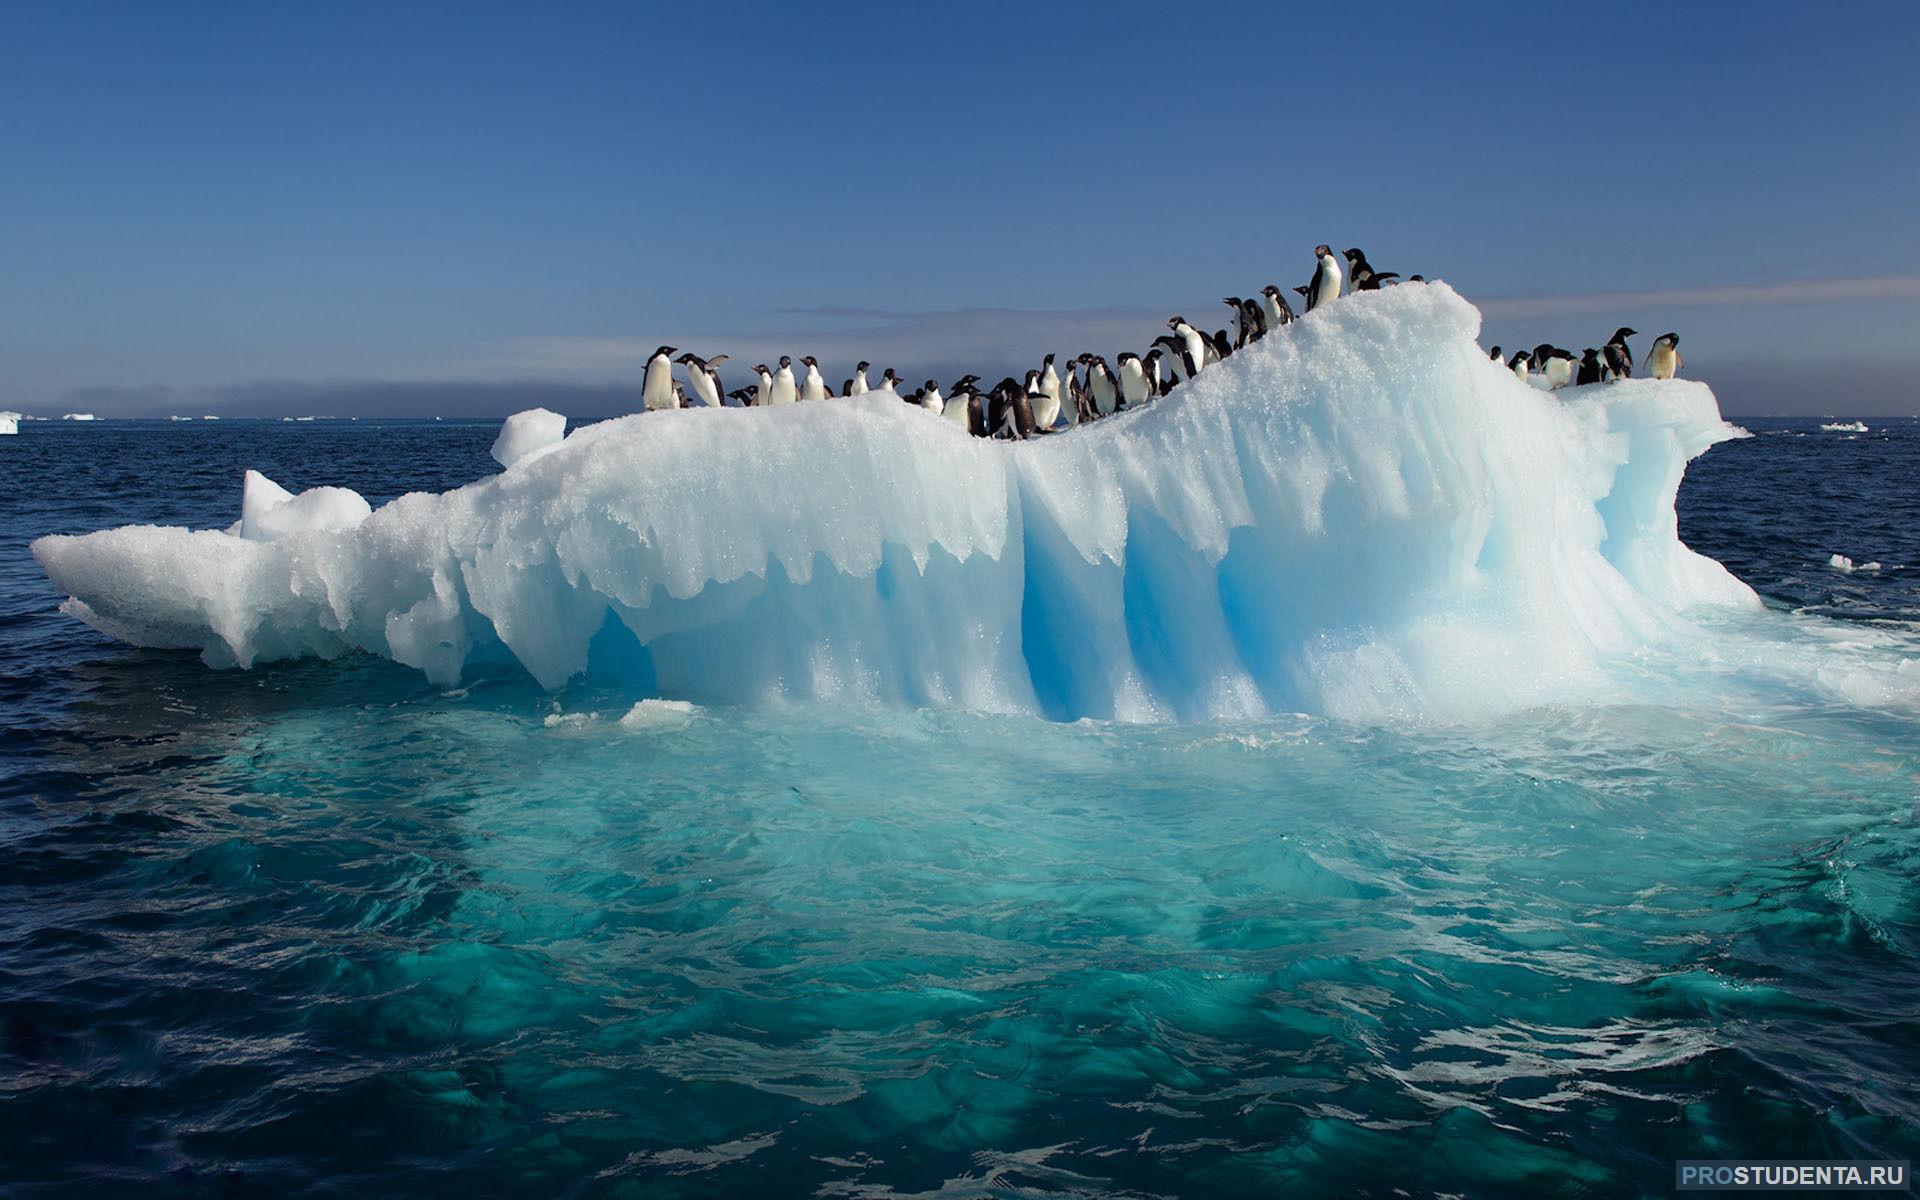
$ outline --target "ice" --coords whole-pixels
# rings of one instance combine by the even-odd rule
[[[633,731],[652,729],[681,727],[692,721],[699,713],[699,707],[689,702],[657,699],[648,699],[637,702],[620,720],[619,724],[624,730]]]
[[[136,645],[194,647],[218,667],[363,650],[408,663],[449,687],[475,662],[515,661],[550,689],[586,671],[652,696],[743,702],[806,698],[856,704],[950,705],[1067,719],[1194,720],[1302,712],[1366,720],[1469,719],[1522,706],[1637,694],[1657,678],[1642,652],[1704,645],[1701,612],[1760,609],[1752,591],[1679,541],[1673,502],[1687,461],[1733,434],[1703,383],[1639,379],[1544,394],[1518,381],[1475,346],[1480,315],[1444,284],[1411,284],[1345,298],[1242,351],[1148,408],[1024,444],[989,443],[896,399],[876,397],[758,409],[681,409],[592,424],[505,472],[444,494],[407,494],[347,528],[301,523],[298,537],[263,529],[313,492],[269,506],[253,537],[146,527],[40,539],[33,550],[77,617]]]
[[[1844,573],[1867,572],[1879,572],[1882,568],[1882,564],[1876,560],[1857,565],[1850,557],[1836,553],[1830,556],[1827,564],[1831,569]]]
[[[23,419],[22,414],[11,411],[0,411],[0,435],[17,435],[19,422]]]
[[[491,449],[492,457],[505,468],[512,468],[558,446],[564,438],[567,418],[542,407],[516,413],[507,418]]]
[[[1823,423],[1820,427],[1822,431],[1830,432],[1865,433],[1869,432],[1869,427],[1862,420],[1849,423]]]
[[[352,530],[371,515],[371,508],[363,498],[349,489],[333,487],[316,487],[294,496],[259,472],[248,469],[243,478],[242,518],[238,525],[229,529],[229,534],[251,541],[273,541],[298,533]]]
[[[91,422],[97,420],[96,415],[89,413],[66,413],[61,419],[66,421],[87,422]]]

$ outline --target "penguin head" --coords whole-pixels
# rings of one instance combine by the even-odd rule
[[[675,352],[676,348],[668,345],[662,345],[656,349],[652,357],[655,358],[671,356]]]
[[[1164,350],[1157,345],[1150,349],[1144,361],[1151,362],[1158,362],[1164,355]]]
[[[1598,350],[1594,348],[1590,347],[1584,350],[1582,356],[1583,362],[1596,362],[1598,357]]]
[[[1043,369],[1054,365],[1056,355],[1053,353],[1049,353],[1044,357],[1043,364]]]
[[[1235,297],[1227,297],[1222,299],[1222,303],[1238,309],[1243,307],[1244,302],[1241,298]]]
[[[1314,252],[1317,259],[1322,259],[1332,256],[1331,248],[1326,244],[1321,244],[1316,247]]]
[[[700,361],[690,352],[681,354],[677,359],[673,360],[676,365],[689,365]]]
[[[801,362],[811,368],[817,368],[818,364],[813,356],[810,355],[802,357]]]
[[[790,356],[782,355],[779,360],[779,364],[782,369],[790,369],[792,362]]]
[[[1186,323],[1184,317],[1176,314],[1168,319],[1167,326],[1171,329],[1176,329],[1181,325]]]
[[[860,361],[856,367],[856,372],[864,372],[870,369],[870,363],[866,361]]]
[[[753,368],[759,375],[768,375],[771,373],[767,365],[763,364],[758,364]]]
[[[1667,342],[1670,346],[1677,347],[1678,341],[1678,336],[1676,332],[1669,332],[1662,335],[1658,340]]]
[[[1611,340],[1615,342],[1624,342],[1625,338],[1637,335],[1637,331],[1629,327],[1620,327],[1615,332]]]
[[[930,378],[924,383],[922,391],[928,394],[939,392],[937,381]]]
[[[1489,355],[1490,359],[1497,361],[1504,361],[1502,346],[1496,345],[1490,348]]]
[[[1357,266],[1366,262],[1364,253],[1358,248],[1349,248],[1343,252],[1343,256],[1350,265]]]

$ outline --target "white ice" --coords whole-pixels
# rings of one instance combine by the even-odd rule
[[[0,435],[18,435],[18,423],[23,419],[22,414],[11,411],[0,411]]]
[[[363,649],[415,666],[446,686],[477,662],[515,660],[547,688],[590,670],[650,695],[751,702],[788,698],[934,705],[1133,720],[1231,718],[1294,711],[1363,719],[1468,718],[1529,705],[1633,694],[1658,679],[1644,653],[1706,646],[1702,613],[1758,611],[1752,591],[1679,541],[1673,503],[1686,462],[1734,432],[1701,382],[1635,380],[1541,394],[1475,346],[1480,314],[1444,284],[1412,284],[1347,298],[1240,352],[1146,409],[1024,444],[988,442],[889,396],[759,409],[683,409],[592,424],[508,471],[445,494],[407,494],[347,528],[313,527],[272,540],[149,526],[39,539],[32,549],[78,618],[136,645],[196,648],[218,667]]]
[[[1882,564],[1877,561],[1868,562],[1856,565],[1850,557],[1836,553],[1830,556],[1827,565],[1832,569],[1843,573],[1866,572],[1879,572],[1882,568]]]
[[[336,532],[352,530],[371,515],[371,508],[361,496],[347,488],[317,487],[294,496],[258,471],[248,470],[243,477],[242,516],[240,522],[228,529],[227,534],[249,541],[268,542],[307,532]]]
[[[492,457],[505,468],[511,468],[559,446],[565,436],[566,416],[541,408],[516,413],[507,418],[491,449]]]
[[[89,413],[66,413],[61,419],[67,421],[89,422],[97,420],[96,415]]]
[[[1861,421],[1846,423],[1823,423],[1820,427],[1822,431],[1830,432],[1869,433],[1869,428],[1865,422]]]

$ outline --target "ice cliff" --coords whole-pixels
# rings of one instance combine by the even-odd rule
[[[1689,609],[1759,604],[1747,587],[1679,542],[1673,501],[1687,461],[1734,432],[1702,383],[1637,381],[1544,394],[1519,382],[1476,347],[1479,313],[1444,284],[1408,285],[1343,299],[1209,369],[1169,398],[1072,433],[1015,444],[982,441],[887,394],[770,409],[692,409],[627,417],[561,434],[551,413],[537,438],[516,430],[505,472],[445,494],[407,494],[364,517],[286,524],[270,538],[146,526],[39,539],[32,549],[77,618],[137,646],[196,648],[215,667],[360,650],[388,656],[450,684],[473,662],[509,656],[549,688],[591,669],[649,694],[750,702],[789,697],[1039,712],[1052,718],[1201,719],[1301,711],[1364,719],[1469,715],[1590,695],[1639,650],[1696,636]]]

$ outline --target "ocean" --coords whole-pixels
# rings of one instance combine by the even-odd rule
[[[590,681],[547,694],[513,669],[473,672],[454,690],[368,656],[211,672],[192,653],[130,650],[69,619],[26,548],[32,537],[139,522],[221,528],[238,518],[241,470],[256,467],[290,488],[343,484],[379,502],[488,475],[495,422],[30,422],[0,453],[0,1196],[1322,1195],[1623,1196],[1669,1193],[1678,1158],[1920,1158],[1920,728],[1913,712],[1789,687],[1645,704],[1530,709],[1486,725],[1382,727],[1294,716],[1248,724],[1140,725],[834,706],[632,707],[635,697]],[[1831,419],[1738,421],[1756,436],[1716,446],[1691,467],[1679,501],[1682,538],[1760,591],[1781,621],[1920,655],[1920,421],[1869,419],[1859,434]]]

